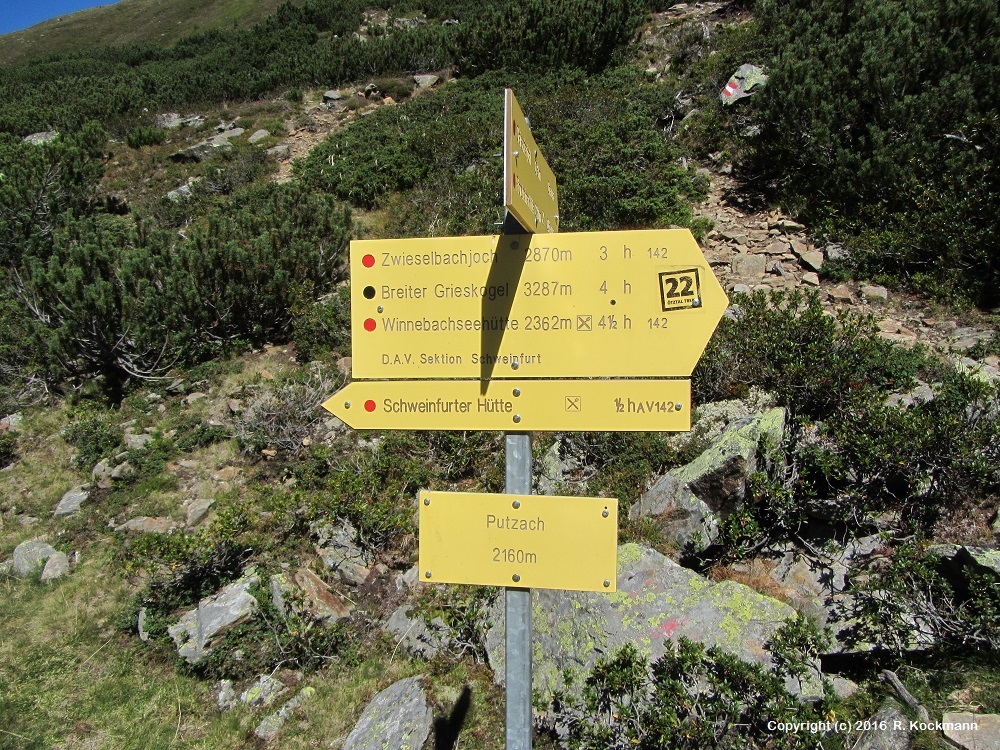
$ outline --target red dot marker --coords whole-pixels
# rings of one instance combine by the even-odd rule
[[[362,260],[363,265],[367,268],[372,268],[375,264],[375,257],[370,254],[366,254]]]
[[[367,400],[364,405],[365,410],[368,412],[374,412],[376,408],[376,402],[373,400]]]
[[[376,328],[376,321],[370,318],[365,320],[364,325],[365,330],[369,332],[373,332]]]

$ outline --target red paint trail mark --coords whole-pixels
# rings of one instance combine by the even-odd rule
[[[367,268],[372,268],[375,264],[375,260],[374,256],[370,254],[366,254],[362,260],[363,265]]]

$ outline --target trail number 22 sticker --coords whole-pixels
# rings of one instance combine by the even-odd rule
[[[699,269],[690,269],[659,273],[662,307],[663,311],[681,309],[696,308],[701,306],[701,297],[699,277]]]

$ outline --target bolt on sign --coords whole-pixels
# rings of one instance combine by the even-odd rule
[[[351,243],[352,370],[355,379],[432,379],[689,377],[727,306],[727,297],[690,232],[684,229],[355,241]]]
[[[618,499],[424,491],[420,493],[419,506],[420,548],[419,553],[420,580],[433,583],[457,583],[571,590],[616,592]]]
[[[559,220],[558,193],[555,176],[537,145],[530,129],[528,122],[511,89],[506,89],[504,103],[504,206],[527,233],[538,232],[553,233],[558,231]]]

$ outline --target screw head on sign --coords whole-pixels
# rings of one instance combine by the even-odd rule
[[[519,574],[515,574],[512,576],[512,580],[515,582],[519,582],[521,577],[520,576]]]
[[[376,328],[376,320],[369,318],[365,320],[364,325],[365,330],[369,332],[373,332]]]
[[[423,502],[425,506],[431,505],[430,504],[430,499],[428,498],[424,498]]]
[[[517,397],[521,395],[521,391],[519,388],[515,388],[514,390],[513,388],[513,396]]]
[[[512,506],[514,509],[518,509],[520,507],[520,503],[518,500],[514,500],[516,501],[513,501]]]
[[[693,308],[697,308],[701,307],[701,300],[696,298],[692,302],[692,306]]]
[[[677,402],[675,405],[676,410],[678,411],[682,410],[683,406],[684,405],[680,402]]]
[[[605,518],[609,517],[609,511],[606,507],[602,512],[602,516]]]
[[[516,250],[519,249],[519,242],[517,241],[512,241],[510,246],[512,250]]]
[[[604,587],[610,587],[610,580],[608,580],[606,579],[603,583]]]
[[[362,260],[362,264],[367,268],[372,268],[375,264],[375,257],[370,254],[366,254]]]
[[[432,574],[429,570],[425,572],[425,577],[429,579],[430,578],[432,577]]]
[[[377,308],[377,312],[381,313],[384,311],[384,307],[380,305]]]
[[[519,414],[515,414],[513,418],[513,422],[518,424],[521,420],[521,416]]]
[[[351,408],[351,403],[350,401],[346,401],[344,405],[345,408],[347,409]]]
[[[519,362],[515,361],[511,364],[512,369],[515,370],[519,369]]]

